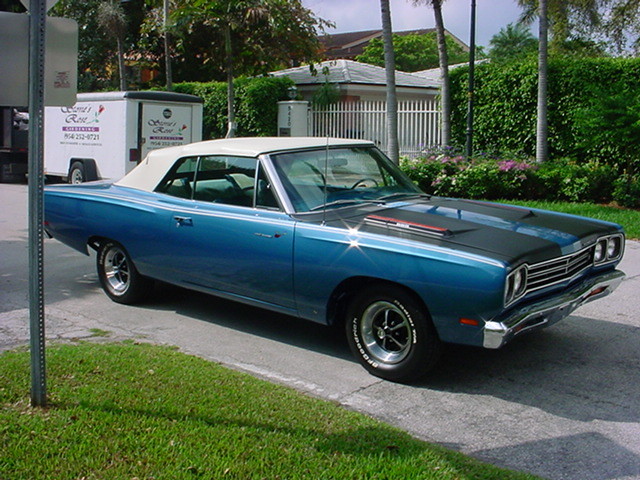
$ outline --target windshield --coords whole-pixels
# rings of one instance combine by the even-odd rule
[[[315,211],[324,208],[330,208],[361,203],[383,201],[387,196],[418,195],[422,193],[396,166],[377,149],[368,147],[349,147],[277,154],[271,156],[275,168],[296,211],[301,212]]]

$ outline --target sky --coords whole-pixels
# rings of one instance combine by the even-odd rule
[[[329,29],[326,33],[335,33],[376,29],[381,28],[380,0],[302,0],[303,5],[312,10],[318,17],[335,22],[336,29]],[[476,0],[476,45],[488,46],[491,37],[508,24],[517,22],[521,11],[514,0]],[[412,0],[390,0],[393,31],[398,31],[422,28],[431,28],[435,26],[433,10],[425,6],[414,7]],[[443,4],[443,18],[446,29],[466,43],[470,43],[469,35],[470,27],[470,0],[446,0]]]

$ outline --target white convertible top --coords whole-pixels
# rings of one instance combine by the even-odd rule
[[[141,163],[122,179],[114,184],[146,191],[153,191],[178,158],[206,155],[218,155],[251,157],[283,151],[310,148],[344,146],[372,146],[374,142],[361,140],[328,138],[324,137],[250,137],[213,140],[206,141],[151,151]]]

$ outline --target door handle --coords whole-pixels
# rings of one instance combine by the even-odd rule
[[[173,218],[176,222],[176,227],[185,226],[193,226],[193,223],[192,218],[188,217],[178,216],[174,216]]]
[[[266,238],[279,238],[287,234],[286,233],[286,232],[283,233],[279,232],[275,232],[273,235],[257,232],[253,234],[256,236]]]

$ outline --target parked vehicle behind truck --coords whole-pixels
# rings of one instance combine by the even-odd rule
[[[0,182],[17,182],[24,181],[28,163],[28,122],[29,116],[25,109],[13,107],[0,107]]]
[[[159,148],[188,144],[202,140],[202,101],[199,97],[171,92],[131,91],[121,92],[82,93],[77,96],[78,102],[72,107],[45,107],[44,150],[44,174],[74,183],[103,179],[117,180],[132,170],[149,151]]]

